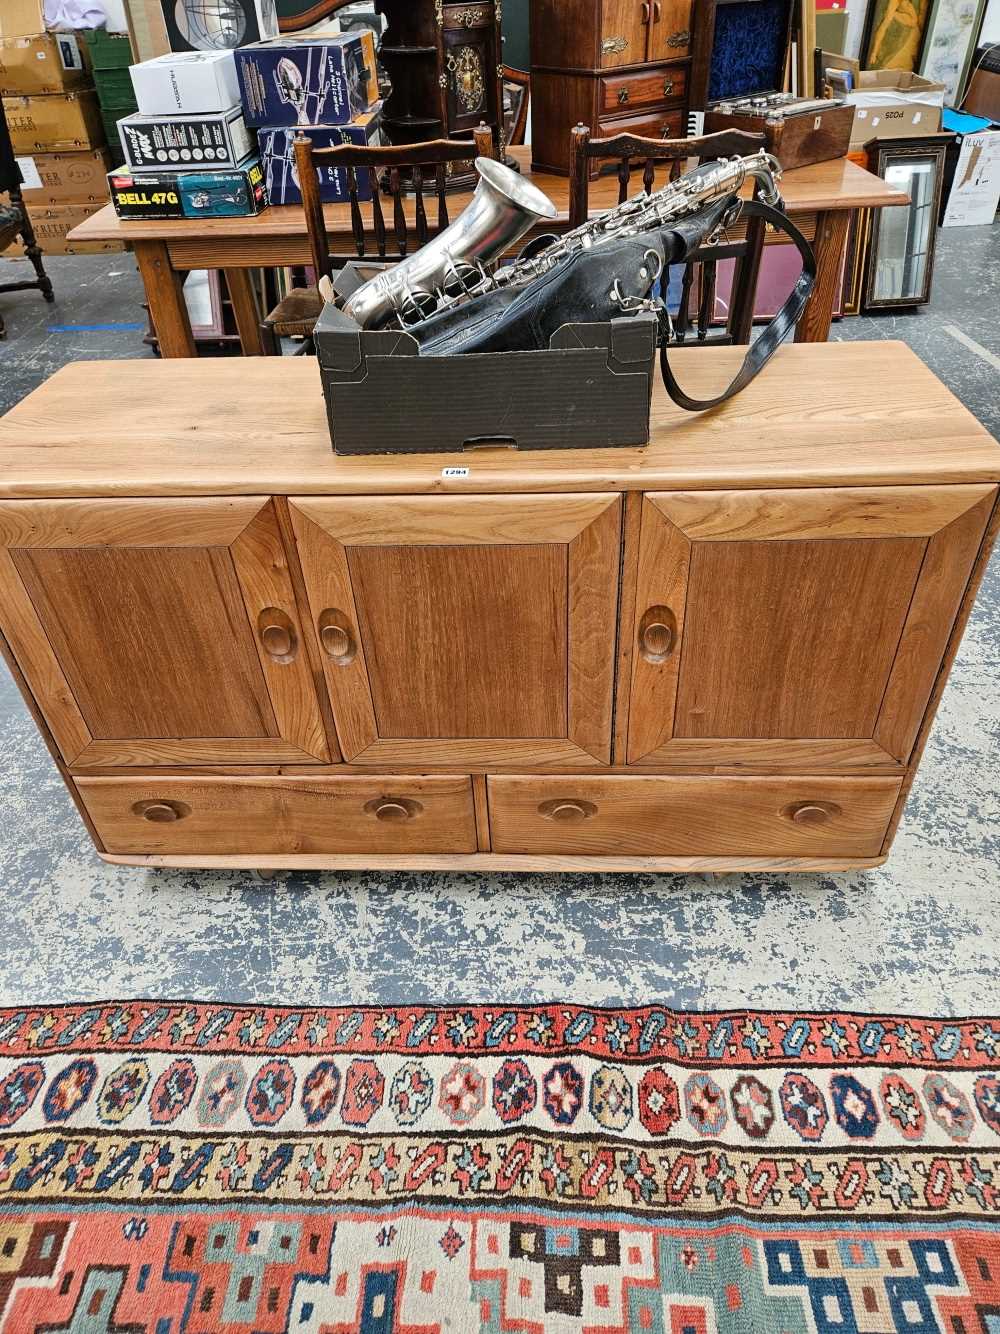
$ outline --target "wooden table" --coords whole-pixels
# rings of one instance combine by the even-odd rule
[[[70,241],[119,240],[133,246],[163,357],[192,357],[197,354],[182,290],[182,274],[195,268],[224,270],[245,354],[261,355],[259,318],[248,269],[310,263],[310,257],[304,212],[299,206],[270,207],[257,217],[162,221],[121,221],[109,203],[69,233]],[[906,205],[907,195],[845,158],[786,172],[780,187],[789,213],[814,245],[818,269],[816,285],[796,332],[799,342],[826,342],[852,214],[859,209]],[[529,171],[530,147],[514,148],[526,176],[554,201],[559,211],[557,219],[537,230],[558,231],[568,228],[569,182],[565,177]],[[325,212],[331,247],[336,252],[355,254],[348,205],[327,205]],[[594,213],[603,211],[617,202],[617,178],[604,176],[591,186],[590,197]],[[450,217],[456,217],[471,196],[458,193],[449,200]]]

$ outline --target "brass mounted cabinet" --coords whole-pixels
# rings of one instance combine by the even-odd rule
[[[703,418],[681,414],[656,393],[649,448],[519,454],[499,449],[454,456],[333,456],[313,365],[261,362],[253,426],[241,426],[239,364],[97,363],[63,370],[0,422],[0,619],[6,656],[103,858],[136,865],[832,870],[878,864],[887,853],[996,530],[1000,448],[905,347],[882,343],[789,346],[739,398]],[[739,350],[679,353],[690,393],[708,393]],[[129,440],[114,436],[123,392],[134,406]]]

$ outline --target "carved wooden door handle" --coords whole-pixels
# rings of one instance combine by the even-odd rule
[[[648,25],[650,23],[651,13],[649,0],[644,0],[641,6],[642,16],[641,20],[644,25]]]
[[[594,803],[581,799],[552,799],[542,803],[538,807],[538,813],[544,818],[563,823],[578,823],[595,815],[598,809]]]
[[[145,800],[134,803],[132,808],[133,812],[149,822],[158,823],[171,823],[182,819],[190,814],[190,808],[184,803],[166,799],[162,800]]]
[[[319,618],[318,631],[321,645],[326,654],[339,664],[345,665],[354,659],[356,652],[356,644],[351,625],[344,613],[336,609],[323,610]]]
[[[642,656],[650,663],[660,663],[670,656],[676,646],[677,632],[676,617],[671,609],[662,605],[656,605],[647,609],[640,620],[639,629],[639,645]]]
[[[656,23],[660,22],[662,13],[661,4],[661,0],[653,0],[653,22]]]
[[[298,639],[294,625],[289,616],[281,608],[267,607],[260,612],[257,619],[258,633],[262,646],[269,657],[277,663],[286,664],[293,661],[297,653]]]

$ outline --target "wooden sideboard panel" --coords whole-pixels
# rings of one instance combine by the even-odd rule
[[[646,494],[641,509],[633,640],[628,756],[629,763],[715,765],[762,762],[797,768],[906,764],[997,494],[991,485]]]
[[[294,498],[290,507],[311,609],[323,650],[324,670],[345,760],[387,766],[421,763],[482,769],[493,765],[610,764],[613,681],[621,534],[621,497],[602,492],[586,496],[339,498]]]
[[[390,778],[373,776],[213,778],[146,775],[134,778],[79,778],[76,787],[109,853],[155,853],[179,855],[336,854],[475,853],[477,842],[471,780],[467,777],[434,776]]]
[[[293,587],[272,503],[263,497],[212,500],[32,501],[0,502],[0,610],[5,634],[66,761],[83,765],[313,763],[331,758],[302,637]]]
[[[632,855],[668,856],[878,857],[901,785],[900,778],[606,776],[490,776],[488,786],[492,848],[495,853],[611,856],[626,847]]]

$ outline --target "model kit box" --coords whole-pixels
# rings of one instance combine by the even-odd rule
[[[124,242],[111,240],[93,241],[72,241],[67,238],[73,230],[104,205],[105,200],[94,203],[57,205],[46,208],[35,206],[31,211],[31,221],[39,244],[46,255],[65,255],[118,252],[125,250]],[[16,240],[3,254],[9,257],[23,256],[23,245]]]
[[[131,80],[139,113],[151,116],[224,112],[240,102],[240,89],[234,56],[231,51],[194,51],[168,54],[131,66]]]
[[[108,177],[111,199],[119,216],[124,219],[169,219],[254,216],[268,206],[261,165],[255,157],[230,170],[178,170],[112,171]]]
[[[45,204],[62,204],[105,203],[108,197],[107,174],[111,166],[110,153],[105,149],[59,153],[45,153],[19,157],[17,161],[23,178],[22,196],[32,209]]]
[[[0,95],[31,95],[59,93],[83,87],[89,80],[78,39],[70,32],[46,32],[31,36],[0,38]]]
[[[3,105],[15,154],[32,154],[36,152],[57,152],[102,147],[105,142],[100,110],[96,94],[92,91],[24,97],[3,97]]]
[[[172,51],[233,49],[241,45],[277,36],[279,31],[275,0],[160,0],[167,41]]]
[[[147,116],[137,113],[118,121],[119,134],[126,162],[132,168],[141,169],[173,166],[235,168],[256,151],[254,140],[245,123],[241,108],[234,106],[225,112],[195,116]]]
[[[267,127],[257,131],[268,196],[271,205],[301,203],[302,198],[294,151],[294,140],[299,133],[306,135],[318,149],[347,143],[361,145],[381,143],[381,103],[370,112],[348,125],[338,126]],[[325,202],[346,202],[350,197],[347,169],[322,166],[317,168],[320,185],[320,198]],[[359,200],[370,200],[373,195],[368,171],[358,171],[356,177]]]
[[[347,124],[370,109],[379,99],[373,32],[369,31],[304,38],[282,38],[242,48],[235,53],[247,123],[256,127]]]

